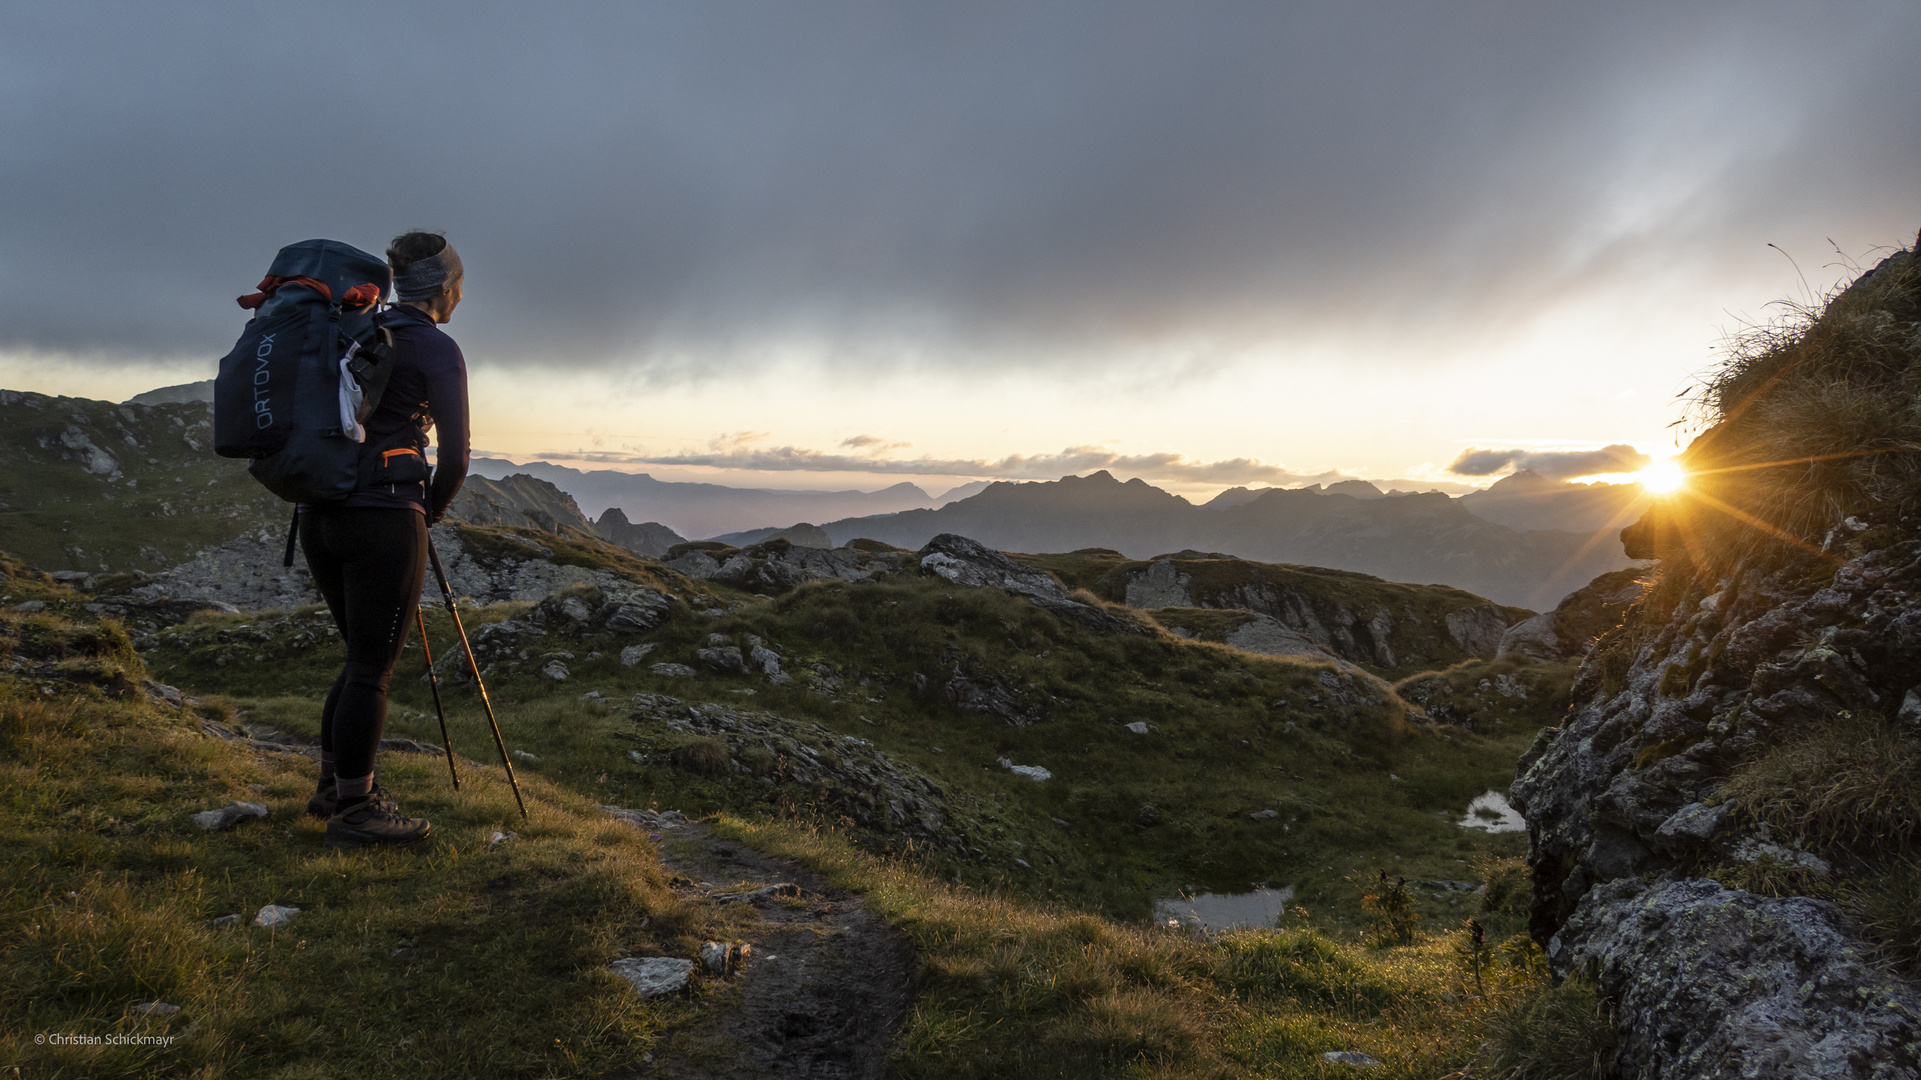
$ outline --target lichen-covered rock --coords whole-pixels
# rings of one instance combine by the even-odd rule
[[[1146,569],[1130,577],[1125,584],[1125,601],[1129,606],[1148,609],[1197,606],[1188,588],[1192,576],[1181,572],[1168,557],[1152,561]]]
[[[689,960],[660,957],[633,957],[618,959],[608,965],[608,970],[626,981],[643,997],[659,996],[677,992],[686,987],[695,964]]]
[[[1443,617],[1448,635],[1462,651],[1472,656],[1489,657],[1496,653],[1504,634],[1512,620],[1506,609],[1492,604],[1452,610]]]
[[[1907,1061],[1913,1071],[1921,990],[1898,978],[1867,980],[1862,933],[1830,905],[1803,897],[1765,899],[1700,880],[1710,871],[1759,867],[1816,882],[1834,872],[1821,852],[1804,851],[1728,801],[1723,789],[1738,768],[1791,739],[1856,716],[1894,717],[1906,691],[1921,681],[1921,540],[1887,543],[1833,562],[1806,558],[1751,567],[1702,581],[1683,563],[1659,593],[1595,645],[1575,686],[1576,706],[1562,727],[1544,729],[1524,758],[1511,797],[1528,821],[1535,894],[1532,928],[1562,972],[1596,959],[1608,993],[1620,995],[1619,1022],[1630,1039],[1627,1067],[1666,1076],[1893,1076],[1876,1062]],[[1642,988],[1679,948],[1688,959],[1685,991]],[[1791,965],[1799,1012],[1788,1015],[1765,982]],[[1827,987],[1873,988],[1875,1013],[1858,994],[1848,1012]],[[1701,1062],[1696,1071],[1666,1071],[1668,1059]],[[1671,933],[1643,909],[1673,914]],[[1646,893],[1643,878],[1673,883]]]
[[[906,555],[902,552],[865,550],[853,547],[825,548],[777,536],[743,549],[732,549],[710,542],[673,552],[663,565],[690,578],[717,581],[743,588],[782,591],[810,581],[833,580],[864,584],[898,569]]]
[[[1548,661],[1560,658],[1562,654],[1562,644],[1556,632],[1554,614],[1550,612],[1535,616],[1512,625],[1501,635],[1496,652],[1497,659],[1513,656],[1526,660]]]
[[[1016,693],[1000,683],[994,676],[982,674],[966,675],[957,667],[944,687],[944,694],[962,709],[986,713],[999,717],[1014,727],[1026,727],[1035,722],[1039,715],[1027,706]]]
[[[1353,672],[1360,669],[1309,636],[1281,623],[1265,613],[1255,613],[1249,620],[1223,634],[1224,644],[1262,655],[1281,656],[1310,661],[1328,663]]]
[[[1594,888],[1549,948],[1552,960],[1567,968],[1593,963],[1624,1019],[1622,1055],[1650,1080],[1702,1080],[1721,1077],[1870,1078],[1913,1078],[1921,1068],[1921,1011],[1912,990],[1870,960],[1845,916],[1831,903],[1804,897],[1766,898],[1695,878],[1649,887],[1632,878]]]

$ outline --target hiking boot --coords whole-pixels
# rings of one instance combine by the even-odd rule
[[[319,781],[314,793],[307,803],[305,813],[310,816],[324,821],[332,817],[338,809],[337,785],[332,778]],[[390,796],[376,786],[371,798],[382,800],[388,809],[398,809]]]
[[[372,845],[396,845],[412,843],[426,837],[430,831],[430,824],[425,818],[412,818],[401,815],[395,802],[377,786],[367,800],[337,811],[328,819],[324,843],[327,847],[349,849]]]
[[[329,777],[319,781],[315,791],[307,802],[305,812],[307,816],[325,820],[332,817],[338,808],[337,787],[333,779]]]

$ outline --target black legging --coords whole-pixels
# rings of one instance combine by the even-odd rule
[[[370,775],[384,725],[391,676],[408,638],[424,580],[428,534],[424,516],[415,510],[378,508],[336,508],[303,513],[300,519],[302,548],[316,584],[346,644],[346,661],[326,700],[322,715],[321,749],[334,757],[337,775],[351,780]]]

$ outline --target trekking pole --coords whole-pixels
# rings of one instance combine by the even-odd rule
[[[416,604],[416,618],[428,675],[445,748],[447,762],[453,787],[458,792],[460,785],[454,763],[454,753],[439,692],[438,681],[422,612]]]
[[[430,561],[445,602],[468,659],[494,738],[523,819],[528,818],[525,806],[477,661],[459,616],[452,591],[435,548],[430,537],[428,546]]]

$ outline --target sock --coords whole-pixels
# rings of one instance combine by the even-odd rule
[[[335,776],[338,803],[342,808],[365,801],[369,798],[374,782],[374,775],[370,773],[363,777],[350,779],[343,776]]]
[[[323,750],[320,755],[320,780],[321,784],[333,783],[336,778],[336,761],[332,752]]]

